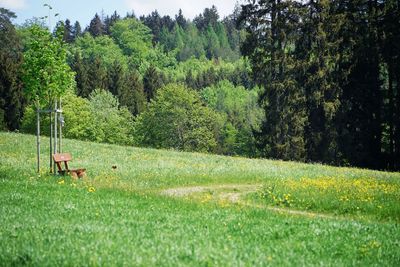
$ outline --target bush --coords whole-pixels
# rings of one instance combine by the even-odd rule
[[[63,137],[90,141],[103,142],[117,144],[133,144],[132,133],[133,117],[129,111],[124,107],[118,108],[119,102],[110,92],[96,89],[90,96],[89,100],[77,96],[72,93],[67,93],[63,98],[63,106],[62,106],[65,125],[63,128]],[[22,122],[21,131],[28,133],[36,134],[36,111],[35,106],[31,105],[26,108],[24,117]],[[41,114],[41,134],[49,136],[49,115],[45,115]]]
[[[221,119],[219,115],[211,109],[204,106],[198,94],[186,88],[182,85],[174,84],[170,84],[159,90],[154,100],[149,104],[148,109],[141,114],[137,119],[135,127],[135,136],[136,144],[140,146],[148,146],[158,148],[172,148],[180,150],[191,151],[212,152],[216,150],[217,146],[217,140],[221,123]]]

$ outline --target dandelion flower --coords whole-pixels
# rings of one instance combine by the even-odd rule
[[[93,186],[89,186],[91,187],[88,187],[88,192],[90,192],[91,193],[96,191],[96,190]]]
[[[61,180],[57,183],[61,185],[65,183],[65,181],[63,180]]]

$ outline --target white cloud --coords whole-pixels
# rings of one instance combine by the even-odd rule
[[[136,15],[146,15],[153,11],[157,9],[160,15],[168,15],[173,16],[178,13],[178,9],[182,9],[184,16],[188,18],[193,19],[197,15],[203,12],[204,8],[214,5],[216,6],[219,12],[220,18],[230,14],[234,10],[235,4],[239,0],[200,0],[196,1],[184,0],[124,0],[128,8],[134,11]]]
[[[2,7],[14,10],[22,9],[26,7],[26,0],[0,0],[0,7]]]

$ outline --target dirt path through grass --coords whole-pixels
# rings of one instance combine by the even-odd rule
[[[188,197],[201,200],[205,196],[209,195],[211,196],[208,200],[214,199],[216,200],[229,202],[231,204],[239,204],[247,206],[252,207],[269,210],[275,212],[308,217],[324,218],[331,219],[336,219],[336,216],[320,213],[276,207],[251,203],[247,201],[243,201],[244,195],[251,193],[256,192],[261,185],[232,184],[220,184],[222,185],[206,186],[180,187],[176,188],[171,188],[161,191],[161,194],[172,197]]]

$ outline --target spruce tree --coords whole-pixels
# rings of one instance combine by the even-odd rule
[[[301,33],[303,37],[299,41],[296,45],[296,54],[298,55],[300,70],[298,77],[298,83],[304,86],[306,98],[308,121],[305,130],[305,137],[308,159],[313,161],[332,162],[336,162],[338,154],[336,121],[338,112],[340,105],[340,94],[341,90],[337,78],[337,59],[339,55],[339,46],[340,38],[338,34],[340,30],[340,23],[339,18],[333,11],[333,2],[328,0],[310,0],[305,5]],[[341,76],[346,75],[341,72]]]
[[[380,37],[378,15],[377,2],[372,0],[366,1],[352,1],[341,3],[345,16],[346,30],[343,37],[349,39],[348,43],[352,51],[350,62],[351,66],[351,71],[348,77],[348,82],[342,85],[343,94],[342,98],[341,123],[342,127],[341,142],[341,148],[345,157],[351,164],[364,167],[379,168],[382,164],[381,150],[382,130],[382,106],[383,102],[381,85],[380,70],[380,55],[379,51]]]
[[[81,36],[82,34],[82,30],[79,22],[77,21],[76,21],[73,28],[73,41],[77,40],[75,39]]]
[[[270,0],[260,1],[243,6],[241,18],[245,20],[248,36],[242,47],[243,53],[249,57],[252,63],[253,73],[257,83],[265,89],[259,100],[265,112],[265,121],[258,136],[259,146],[265,156],[289,160],[305,160],[305,155],[304,127],[306,122],[305,101],[303,88],[297,83],[296,76],[298,70],[294,50],[294,45],[298,39],[297,29],[301,20],[299,16],[299,4],[291,1]],[[266,17],[270,19],[261,19]]]
[[[146,97],[147,101],[150,102],[150,100],[154,98],[156,91],[164,85],[165,78],[164,75],[157,70],[154,65],[151,65],[147,70],[144,76],[143,82],[144,84],[144,90]]]
[[[71,68],[75,73],[76,90],[77,90],[76,94],[79,96],[87,98],[90,95],[91,91],[89,87],[89,85],[87,69],[82,59],[81,55],[77,52],[74,54],[74,58],[73,63]]]
[[[188,25],[188,23],[186,19],[183,14],[182,9],[179,9],[178,15],[175,16],[175,20],[178,25],[183,29],[186,29]]]
[[[96,56],[95,56],[87,60],[85,60],[88,72],[88,82],[89,94],[96,89],[102,89],[104,90],[108,88],[107,77],[107,72],[105,67],[100,57]]]
[[[393,170],[400,170],[400,18],[400,5],[399,1],[393,0],[384,1],[384,6],[382,9],[383,14],[382,15],[383,19],[381,23],[384,37],[382,47],[382,55],[387,67],[387,101],[386,99],[387,106],[385,110],[385,123],[387,126],[387,133],[388,143],[385,149],[388,158],[387,167]]]
[[[88,28],[88,32],[94,37],[96,37],[104,34],[104,28],[105,28],[103,23],[99,15],[96,13],[94,18],[92,19]]]
[[[71,24],[69,19],[66,19],[64,25],[64,31],[63,40],[68,43],[69,43],[73,42],[74,38],[73,28]]]
[[[120,98],[121,92],[125,90],[123,88],[125,85],[125,79],[124,81],[125,74],[122,66],[120,62],[116,60],[117,61],[114,61],[112,65],[109,67],[107,77],[108,75],[108,90],[115,96],[119,98]],[[121,99],[119,99],[119,100],[121,104]]]
[[[108,15],[104,21],[104,33],[108,35],[111,35],[111,28],[115,22],[116,22],[120,19],[120,15],[115,11],[114,12],[110,17]]]
[[[143,83],[139,74],[136,70],[133,70],[128,73],[126,77],[126,86],[124,87],[125,91],[122,92],[120,98],[120,103],[128,108],[131,113],[135,116],[139,114],[145,110],[147,102],[146,97],[144,92]]]
[[[11,20],[16,17],[14,13],[4,8],[0,8],[0,69],[0,128],[6,127],[10,130],[18,129],[22,115],[24,100],[20,78],[20,73],[22,61],[22,50],[20,40],[12,23]]]

